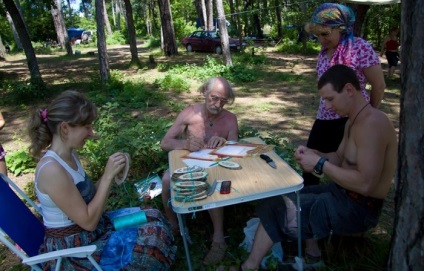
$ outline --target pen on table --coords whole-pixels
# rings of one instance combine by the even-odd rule
[[[232,158],[232,156],[227,156],[229,157],[226,157],[216,162],[211,164],[209,167],[211,167],[215,166],[219,164],[219,162],[228,160]]]

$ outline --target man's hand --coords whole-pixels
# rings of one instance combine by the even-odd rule
[[[206,147],[212,149],[219,147],[225,144],[227,140],[221,137],[216,136],[212,136],[208,142]]]
[[[305,172],[312,172],[315,166],[318,162],[320,158],[320,156],[316,154],[317,153],[313,150],[301,145],[302,146],[299,146],[295,152],[295,157],[297,161]]]
[[[203,139],[198,138],[194,137],[190,137],[185,141],[187,141],[185,150],[186,149],[190,151],[197,151],[204,148],[205,146]]]

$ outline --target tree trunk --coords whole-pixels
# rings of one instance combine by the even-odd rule
[[[120,2],[121,1],[117,0],[115,5],[116,19],[116,28],[117,30],[121,30],[121,15]]]
[[[110,74],[108,58],[107,52],[106,41],[105,29],[104,22],[104,0],[95,0],[96,19],[97,29],[97,42],[98,52],[99,64],[100,80],[103,85],[109,80]]]
[[[0,36],[0,61],[1,61],[5,60],[6,54],[6,50],[2,40],[1,34]]]
[[[136,33],[134,25],[133,14],[132,6],[130,0],[124,0],[125,7],[126,11],[126,15],[128,34],[130,47],[131,57],[131,61],[130,65],[134,65],[139,66],[140,62],[138,56],[137,46],[136,41]]]
[[[401,49],[401,84],[399,142],[399,157],[398,162],[394,228],[388,265],[388,270],[424,270],[423,250],[424,246],[424,229],[423,225],[424,217],[424,111],[423,103],[424,99],[423,87],[424,83],[424,52],[422,48],[424,41],[424,0],[409,0],[401,2]]]
[[[162,27],[161,27],[163,34],[163,51],[166,56],[168,56],[177,55],[178,53],[176,42],[172,16],[170,4],[169,0],[158,0],[159,7],[161,15],[161,21]]]
[[[28,33],[26,24],[21,15],[14,1],[12,0],[3,0],[6,9],[9,13],[11,17],[16,28],[26,56],[29,70],[31,79],[30,78],[31,83],[41,88],[45,88],[39,68],[36,56]]]
[[[106,7],[105,0],[103,0],[103,8],[104,24],[107,31],[108,35],[112,35],[113,33],[113,31],[112,31],[108,16]]]
[[[351,7],[355,14],[354,32],[354,36],[361,37],[362,37],[362,27],[364,23],[367,11],[369,10],[370,6],[371,5],[357,4],[349,4],[350,8]]]
[[[279,4],[278,0],[276,0],[275,3],[275,8],[277,23],[277,27],[278,39],[281,39],[283,36],[282,19],[281,12],[281,8]]]
[[[23,50],[22,45],[20,41],[19,36],[16,30],[15,26],[11,17],[9,13],[10,12],[6,12],[6,16],[12,31],[14,38],[16,46],[16,48],[19,50]]]
[[[213,18],[213,1],[211,0],[207,0],[206,5],[206,27],[205,29],[209,31],[214,29]]]
[[[216,0],[216,5],[218,16],[218,22],[220,30],[221,43],[223,51],[223,55],[224,61],[227,66],[231,66],[233,65],[230,51],[228,34],[227,29],[225,16],[225,12],[223,6],[222,0]]]
[[[204,7],[204,0],[195,0],[195,7],[197,15],[198,25],[196,26],[201,26],[205,27],[205,19],[203,11],[202,6]]]
[[[73,18],[71,4],[71,0],[67,0],[67,3],[69,14],[70,25],[72,26],[74,25],[73,22]]]
[[[56,32],[58,42],[62,49],[66,47],[67,55],[70,55],[69,56],[73,54],[72,48],[69,40],[68,35],[66,28],[65,23],[62,12],[61,1],[62,0],[55,0],[51,8],[51,12]]]

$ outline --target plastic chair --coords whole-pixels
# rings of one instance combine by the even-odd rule
[[[17,187],[5,174],[0,174],[0,229],[6,234],[0,234],[0,241],[18,256],[22,259],[22,263],[30,266],[32,270],[43,271],[38,264],[52,260],[57,260],[56,270],[59,271],[62,259],[67,257],[86,258],[91,262],[96,270],[102,270],[98,264],[91,255],[96,249],[95,245],[67,249],[41,254],[37,253],[44,240],[45,233],[43,224],[17,195],[14,190],[19,194],[32,206],[41,214],[41,209],[32,201],[28,198],[22,190]],[[19,245],[20,249],[14,245]]]

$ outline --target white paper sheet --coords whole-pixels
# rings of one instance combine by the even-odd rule
[[[216,154],[234,156],[246,156],[248,151],[251,150],[255,149],[257,147],[249,146],[243,146],[231,145],[229,146],[225,146],[221,148],[214,152]]]
[[[218,165],[216,161],[209,161],[194,159],[185,159],[181,160],[188,166],[191,167],[195,166],[199,166],[203,168],[209,168],[214,167]]]

